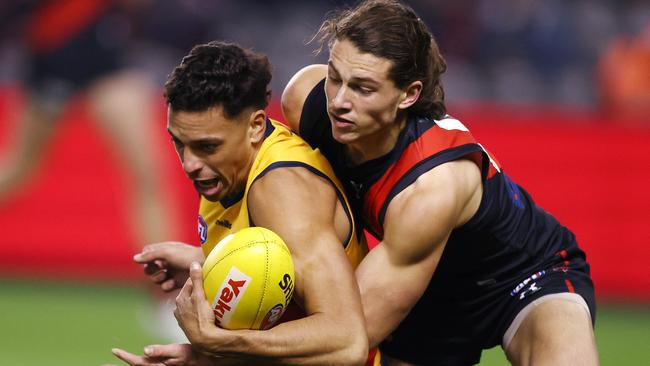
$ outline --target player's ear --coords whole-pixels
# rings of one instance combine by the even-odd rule
[[[410,84],[403,90],[400,98],[400,102],[398,106],[399,109],[406,109],[410,107],[417,102],[421,93],[423,86],[422,81],[416,80]]]
[[[266,128],[266,122],[267,116],[265,111],[261,109],[252,112],[249,119],[249,137],[252,143],[258,143],[263,140]]]

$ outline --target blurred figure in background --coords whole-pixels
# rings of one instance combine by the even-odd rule
[[[27,180],[37,167],[69,101],[75,97],[82,95],[92,119],[108,137],[120,160],[121,165],[131,178],[132,186],[127,220],[133,228],[135,242],[142,246],[175,236],[170,218],[169,203],[162,192],[160,181],[164,180],[156,136],[154,120],[155,97],[157,93],[149,74],[139,69],[127,67],[126,58],[127,45],[131,40],[136,19],[148,5],[148,0],[50,0],[46,1],[25,1],[13,3],[5,14],[9,13],[13,28],[18,27],[26,47],[28,62],[24,84],[26,103],[16,123],[17,137],[0,165],[0,204],[10,199]],[[163,305],[157,322],[163,329],[153,330],[173,340],[183,339],[169,308],[164,306],[167,301],[160,299],[159,304]]]
[[[603,53],[599,63],[598,72],[599,88],[602,105],[610,115],[625,119],[638,120],[642,122],[650,123],[650,24],[639,35],[633,38],[622,36],[612,41]]]
[[[123,165],[133,178],[135,188],[131,197],[133,218],[129,220],[136,228],[137,242],[146,243],[170,237],[162,196],[157,183],[161,174],[152,139],[154,90],[146,74],[124,68],[123,52],[131,29],[130,17],[143,5],[142,1],[80,0],[51,0],[23,3],[21,11],[27,13],[24,24],[24,35],[28,53],[28,68],[25,82],[26,104],[17,124],[17,138],[0,168],[0,201],[7,200],[29,177],[36,167],[68,101],[82,91],[85,95],[88,109],[100,127],[113,142]]]

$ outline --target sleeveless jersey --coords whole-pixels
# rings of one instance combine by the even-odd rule
[[[322,156],[318,150],[313,149],[299,137],[277,121],[272,121],[268,119],[266,129],[266,136],[254,161],[249,174],[244,192],[234,197],[229,197],[218,202],[211,202],[201,196],[199,209],[198,228],[203,252],[206,257],[219,241],[227,235],[238,231],[243,228],[252,226],[248,209],[247,199],[250,188],[255,181],[274,169],[290,167],[302,167],[329,181],[335,189],[338,197],[347,215],[350,225],[350,230],[344,244],[346,255],[355,268],[368,251],[364,239],[360,240],[348,202],[343,192],[343,188],[326,159]],[[274,199],[282,199],[280,196]]]
[[[383,219],[391,200],[423,174],[442,164],[460,159],[470,159],[480,168],[483,182],[483,193],[479,209],[467,223],[452,231],[435,272],[424,294],[407,317],[392,335],[413,334],[437,327],[441,322],[432,309],[440,303],[449,304],[444,308],[457,313],[460,321],[449,327],[463,328],[471,334],[486,322],[485,312],[497,296],[510,296],[510,290],[531,273],[572,260],[585,261],[585,254],[577,247],[574,234],[536,204],[528,193],[508,177],[493,156],[479,144],[461,122],[449,116],[439,120],[428,118],[410,118],[399,136],[395,148],[382,157],[353,166],[346,159],[344,146],[332,138],[331,125],[326,112],[326,98],[322,80],[310,93],[304,105],[300,123],[300,135],[315,148],[319,148],[328,159],[348,191],[354,207],[367,230],[381,240],[384,233]],[[489,332],[480,336],[484,348],[496,345],[500,341],[497,328],[493,324],[482,327]],[[408,327],[411,332],[400,332]]]

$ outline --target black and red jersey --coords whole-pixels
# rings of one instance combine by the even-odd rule
[[[400,328],[442,321],[430,317],[428,309],[438,303],[446,303],[448,311],[463,312],[455,326],[465,329],[470,334],[481,329],[482,346],[497,345],[502,327],[486,323],[493,317],[485,316],[486,309],[493,308],[492,301],[501,296],[508,296],[521,280],[549,266],[560,265],[568,259],[584,262],[585,254],[577,246],[574,234],[536,204],[528,193],[507,176],[493,156],[478,142],[461,122],[449,116],[439,120],[428,118],[410,118],[400,134],[394,149],[382,157],[353,166],[346,158],[343,145],[333,139],[330,122],[326,112],[326,99],[322,81],[313,89],[305,102],[300,121],[300,135],[315,148],[319,148],[330,161],[350,195],[356,212],[368,231],[381,240],[384,233],[383,221],[387,208],[394,197],[417,180],[419,176],[442,164],[460,159],[470,159],[481,169],[483,181],[483,193],[479,209],[467,223],[452,231],[440,261],[426,292],[395,334],[400,334]]]

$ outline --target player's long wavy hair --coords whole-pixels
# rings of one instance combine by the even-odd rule
[[[423,89],[418,101],[407,110],[410,115],[431,117],[441,119],[446,113],[441,75],[446,71],[446,64],[433,37],[424,23],[411,8],[397,1],[391,0],[365,0],[355,8],[336,12],[324,21],[314,38],[320,42],[320,49],[316,51],[321,53],[326,46],[330,48],[336,40],[350,40],[360,51],[393,61],[393,66],[388,75],[398,88],[404,88],[414,81],[419,80],[423,83]]]
[[[235,44],[218,41],[214,41],[209,43],[195,46],[182,60],[169,76],[164,87],[164,95],[169,106],[175,111],[201,112],[218,105],[223,106],[225,112],[228,117],[238,116],[245,108],[252,107],[263,109],[268,105],[271,93],[269,86],[271,79],[271,66],[266,56],[241,47]]]

